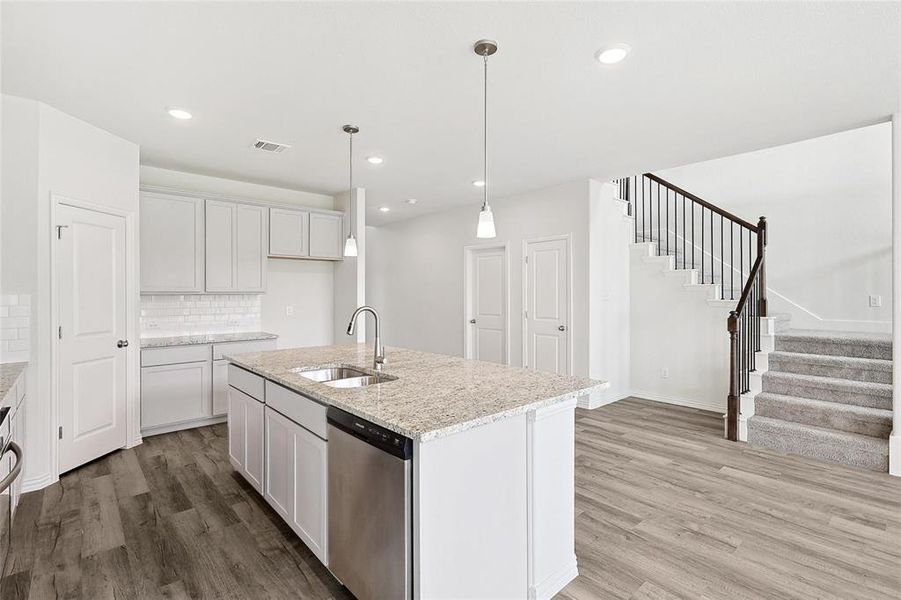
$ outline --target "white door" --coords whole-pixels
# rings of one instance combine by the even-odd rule
[[[125,218],[60,204],[57,225],[62,226],[57,240],[56,267],[58,280],[59,338],[59,424],[61,428],[59,447],[60,472],[64,472],[127,445],[126,412],[126,338]]]
[[[467,358],[500,363],[507,363],[507,290],[506,251],[504,247],[472,250],[469,254],[468,277],[467,275],[469,302]]]
[[[526,318],[526,365],[534,369],[562,374],[569,374],[569,296],[568,243],[566,239],[526,242],[526,300],[525,304]]]

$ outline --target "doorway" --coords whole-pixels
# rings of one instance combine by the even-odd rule
[[[571,374],[570,297],[571,278],[569,261],[570,249],[570,237],[565,235],[523,241],[524,270],[523,277],[523,365],[528,368],[560,374]]]
[[[508,253],[506,245],[465,247],[465,262],[465,357],[470,359],[509,364],[509,282]]]
[[[58,472],[63,473],[128,444],[128,373],[126,241],[126,217],[63,203],[58,203],[55,212],[54,268],[56,281],[58,398]]]

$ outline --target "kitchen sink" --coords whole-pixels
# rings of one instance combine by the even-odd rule
[[[394,376],[383,374],[369,374],[361,370],[349,367],[326,367],[328,368],[309,369],[303,368],[293,369],[292,371],[309,380],[337,388],[357,388],[397,380]]]

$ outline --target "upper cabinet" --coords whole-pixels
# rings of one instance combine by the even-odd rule
[[[204,200],[199,198],[153,193],[142,193],[140,202],[141,278],[141,291],[153,293],[202,293],[204,289]]]
[[[215,200],[206,200],[206,292],[264,292],[266,287],[266,211],[265,207]]]
[[[274,207],[269,209],[270,223],[269,255],[273,257],[286,258],[307,258],[331,260],[338,260],[342,259],[343,239],[343,214],[338,212],[292,210]]]

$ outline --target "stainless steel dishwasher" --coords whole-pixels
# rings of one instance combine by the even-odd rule
[[[327,411],[328,431],[328,518],[329,570],[360,600],[412,599],[412,440],[331,406]]]

